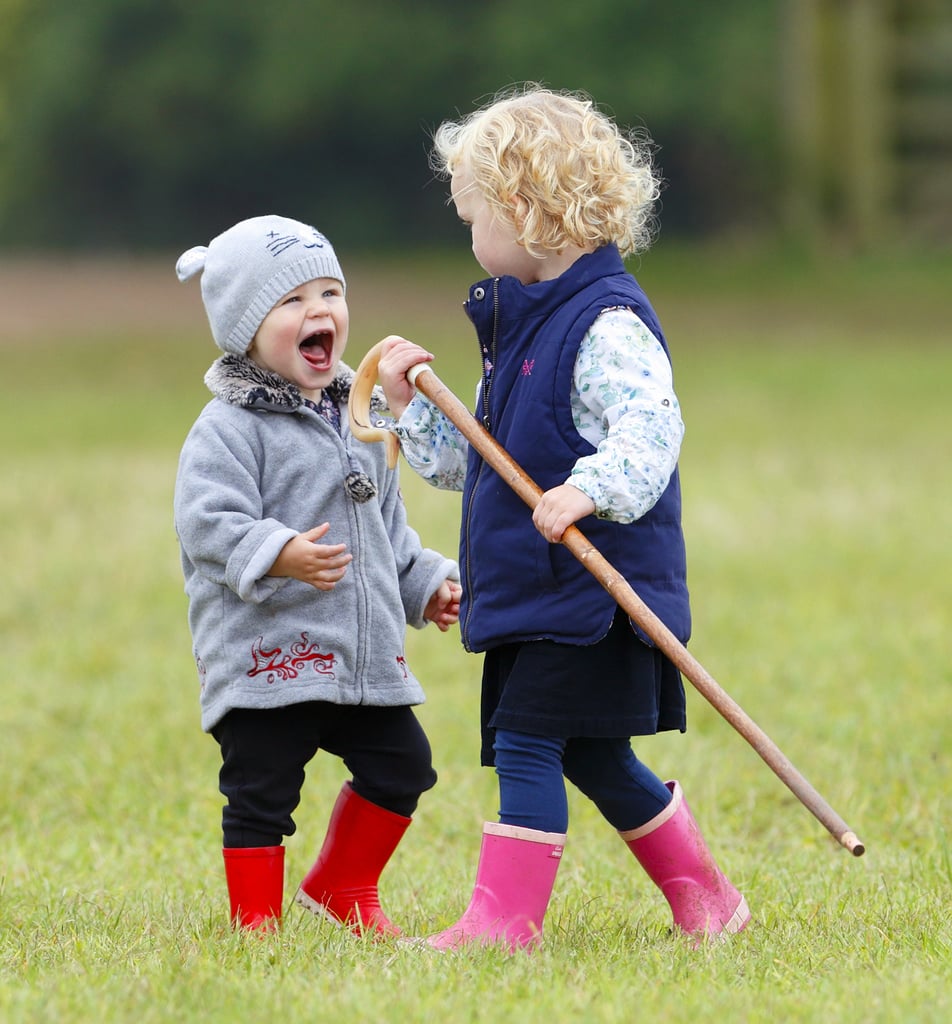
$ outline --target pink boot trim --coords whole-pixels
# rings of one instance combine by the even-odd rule
[[[410,824],[411,820],[369,802],[356,794],[348,783],[343,786],[333,809],[322,848],[316,861],[300,885],[294,901],[313,913],[339,925],[345,925],[358,935],[371,933],[378,937],[399,937],[403,932],[384,915],[380,905],[378,889],[379,877]]]
[[[436,950],[454,950],[469,944],[489,945],[500,944],[513,953],[520,949],[532,949],[542,942],[544,918],[552,892],[564,845],[565,835],[494,823],[485,823],[474,890],[467,910],[453,926],[426,939],[427,944]]]
[[[659,815],[641,827],[620,834],[651,879],[661,890],[672,910],[675,925],[688,934],[706,936],[739,932],[749,923],[750,913],[745,899],[718,867],[706,845],[684,797],[679,782],[666,782],[673,795],[672,801]]]
[[[281,846],[254,848],[222,848],[230,905],[230,915],[233,926],[253,931],[270,932],[278,928],[282,913],[285,847]]]

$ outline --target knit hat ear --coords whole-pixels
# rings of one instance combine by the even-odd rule
[[[208,246],[195,246],[181,255],[177,261],[175,270],[179,281],[184,282],[192,277],[197,273],[204,269],[206,257],[208,252]]]
[[[176,273],[182,282],[202,272],[202,295],[215,343],[226,352],[242,355],[247,351],[259,326],[280,298],[306,282],[320,278],[332,278],[346,285],[338,259],[328,239],[312,226],[280,216],[266,215],[239,222],[212,240],[208,246],[195,246],[182,253],[176,264]]]

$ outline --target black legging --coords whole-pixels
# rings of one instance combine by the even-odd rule
[[[341,706],[322,702],[308,702],[274,710],[234,709],[211,730],[223,753],[219,788],[227,800],[222,817],[224,847],[259,847],[281,845],[282,837],[292,835],[296,828],[292,815],[299,802],[307,764],[320,748],[341,758],[352,777],[352,787],[359,796],[398,815],[411,817],[421,794],[435,785],[437,778],[432,766],[430,744],[411,707]]]

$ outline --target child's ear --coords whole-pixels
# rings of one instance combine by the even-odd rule
[[[513,209],[513,218],[516,223],[516,227],[521,227],[525,223],[525,219],[529,214],[529,204],[520,196],[514,196],[509,202]]]
[[[514,222],[518,230],[522,231],[529,211],[529,205],[525,198],[517,194],[510,201],[510,205],[512,206]]]

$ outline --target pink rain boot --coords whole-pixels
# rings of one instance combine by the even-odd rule
[[[298,904],[336,924],[344,924],[357,934],[371,933],[378,937],[399,937],[403,932],[384,915],[379,902],[378,883],[380,875],[412,821],[364,799],[354,792],[349,783],[345,783],[334,806],[323,845],[316,861],[302,882],[295,898]]]
[[[438,950],[454,950],[471,943],[482,945],[503,944],[512,954],[521,948],[530,949],[541,944],[544,919],[562,854],[565,835],[494,823],[485,823],[475,885],[469,906],[459,921],[448,929],[426,939],[428,945]]]
[[[226,880],[229,893],[232,926],[254,931],[269,932],[276,930],[281,920],[284,879],[284,866],[285,848],[281,846],[254,848],[224,848],[223,852]]]
[[[671,803],[653,819],[639,828],[620,834],[648,875],[661,890],[673,912],[675,925],[687,933],[702,938],[741,931],[750,920],[750,913],[745,899],[720,870],[707,848],[685,800],[679,782],[666,782],[673,795]]]

